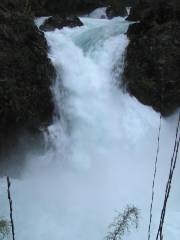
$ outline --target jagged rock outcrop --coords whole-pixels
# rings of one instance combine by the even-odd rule
[[[15,139],[18,133],[26,131],[30,133],[36,132],[40,129],[38,128],[47,126],[52,121],[53,107],[52,95],[50,87],[55,76],[55,71],[50,61],[47,56],[48,47],[45,39],[43,33],[38,30],[34,23],[33,19],[23,14],[13,11],[8,11],[0,10],[0,92],[0,152],[8,143],[11,138],[11,144],[14,144],[13,139]]]
[[[45,22],[40,26],[40,30],[45,31],[54,31],[56,29],[62,29],[64,27],[69,27],[71,28],[79,26],[83,26],[83,24],[78,17],[74,16],[60,16],[56,15],[56,16],[51,17],[45,20]]]
[[[174,112],[180,105],[180,21],[179,17],[180,15],[180,4],[175,0],[166,1],[161,0],[149,2],[149,0],[144,1],[139,1],[135,8],[131,12],[130,16],[127,18],[130,20],[138,20],[140,21],[129,26],[128,35],[130,42],[128,47],[125,61],[124,78],[124,83],[128,91],[144,104],[152,106],[157,111],[161,112],[163,116],[167,116]]]

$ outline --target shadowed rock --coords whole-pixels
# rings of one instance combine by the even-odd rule
[[[25,15],[15,12],[5,12],[0,10],[0,64],[1,68],[0,73],[0,153],[4,146],[6,146],[10,139],[12,144],[14,144],[13,140],[21,132],[27,131],[28,133],[38,132],[39,128],[47,126],[51,122],[53,113],[53,102],[50,87],[55,76],[55,71],[50,61],[47,56],[48,47],[45,39],[43,33],[39,31],[35,25],[33,20]]]
[[[43,31],[54,31],[56,29],[62,29],[64,27],[69,27],[71,28],[79,26],[83,26],[83,24],[78,17],[74,16],[66,17],[68,16],[55,16],[48,18],[40,27],[40,29]]]
[[[124,79],[124,83],[128,91],[144,104],[152,106],[155,110],[161,112],[163,116],[167,116],[174,112],[180,105],[180,24],[179,20],[180,12],[179,1],[177,5],[175,0],[165,1],[161,0],[155,2],[141,1],[138,4],[142,3],[141,8],[139,4],[133,9],[128,19],[141,21],[130,25],[128,32],[128,36],[130,41],[127,51],[125,62]]]

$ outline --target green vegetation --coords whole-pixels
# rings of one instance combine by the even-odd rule
[[[1,240],[8,236],[10,232],[10,224],[7,220],[1,219],[0,220],[0,240]]]
[[[119,213],[117,217],[115,218],[113,222],[109,227],[110,230],[105,238],[105,240],[121,240],[124,235],[126,232],[130,232],[130,228],[133,227],[138,228],[139,218],[139,211],[136,207],[132,206],[127,206],[123,213]]]

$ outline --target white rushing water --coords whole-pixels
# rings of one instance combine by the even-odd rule
[[[56,106],[56,113],[53,124],[49,128],[49,133],[46,137],[47,149],[44,155],[32,154],[27,155],[28,162],[21,179],[12,181],[12,191],[16,236],[17,240],[97,240],[103,240],[108,230],[108,226],[116,215],[128,204],[132,204],[141,210],[140,225],[138,231],[134,230],[131,235],[125,235],[124,239],[134,240],[147,239],[147,233],[152,180],[157,143],[157,137],[159,122],[159,115],[150,108],[141,104],[135,99],[124,93],[117,85],[117,81],[123,70],[123,58],[128,41],[125,33],[129,24],[121,18],[115,18],[111,20],[90,18],[81,18],[85,26],[72,29],[66,28],[47,33],[46,36],[51,49],[50,56],[57,70],[58,77],[52,89]],[[175,115],[163,121],[162,128],[159,163],[153,219],[153,232],[156,232],[160,213],[174,139],[177,116]],[[177,165],[170,201],[168,205],[168,209],[164,236],[164,240],[179,240],[180,232],[180,189],[178,185],[180,164]],[[8,209],[5,178],[0,180],[0,216],[8,217]]]

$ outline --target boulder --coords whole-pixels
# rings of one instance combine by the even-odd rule
[[[83,24],[78,17],[74,16],[68,16],[70,17],[64,16],[54,16],[52,17],[51,17],[45,20],[45,21],[40,27],[41,30],[44,31],[54,31],[56,29],[62,29],[64,27],[69,27],[71,28],[79,26],[83,26]]]

